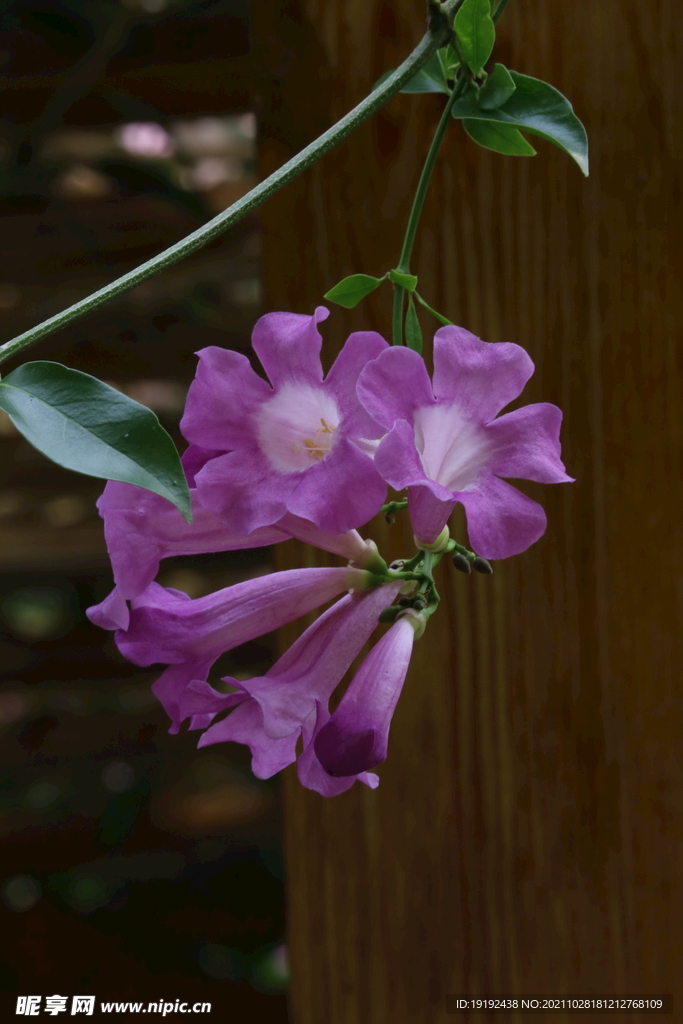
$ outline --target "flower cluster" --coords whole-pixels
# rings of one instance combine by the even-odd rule
[[[496,415],[519,394],[534,370],[529,356],[518,345],[485,343],[457,326],[444,327],[435,334],[433,380],[416,351],[391,346],[375,332],[352,333],[326,377],[322,372],[318,323],[329,315],[321,306],[310,316],[276,312],[260,318],[253,332],[253,348],[268,379],[258,375],[244,355],[214,347],[202,350],[180,427],[189,444],[182,460],[191,491],[193,522],[189,525],[167,500],[128,484],[108,483],[99,503],[114,573],[115,589],[88,613],[93,622],[115,631],[118,648],[136,665],[167,664],[153,688],[177,732],[184,719],[201,732],[199,746],[231,740],[251,747],[253,773],[265,779],[295,761],[301,784],[329,797],[345,790],[358,780],[373,788],[380,780],[369,770],[386,759],[390,721],[405,679],[413,645],[438,603],[431,572],[436,559],[451,551],[466,565],[520,553],[541,536],[547,523],[542,508],[500,477],[555,483],[569,480],[559,456],[560,409],[543,403]],[[255,578],[195,600],[155,582],[161,559],[170,555],[204,553],[270,545],[294,537],[346,559],[346,567],[292,570]],[[223,679],[229,690],[217,691],[207,681],[215,661],[226,652],[336,599],[264,676],[247,680]],[[418,550],[414,559],[387,567],[373,543],[356,532],[382,509],[407,506]],[[364,660],[331,714],[329,701],[380,621],[392,624]],[[470,540],[479,558],[449,539],[447,521],[457,501],[464,506]],[[408,496],[385,507],[388,486]]]

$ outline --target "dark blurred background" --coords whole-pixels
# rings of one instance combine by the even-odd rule
[[[12,1015],[17,994],[92,994],[108,1000],[210,1000],[214,1019],[286,1021],[287,970],[278,785],[252,778],[247,749],[231,744],[196,751],[196,733],[168,737],[166,717],[149,692],[155,672],[142,672],[119,656],[110,635],[89,624],[84,610],[107,594],[112,582],[95,500],[103,484],[55,467],[29,446],[0,412],[0,713],[2,776],[0,805],[2,930],[9,940],[2,958],[2,983]],[[3,4],[0,25],[0,322],[4,342],[167,247],[243,195],[255,181],[256,119],[252,111],[248,0],[17,0]],[[178,424],[198,349],[211,344],[247,350],[251,328],[260,311],[258,223],[245,219],[223,239],[31,349],[30,358],[53,359],[101,377],[152,409],[180,444]],[[271,569],[269,550],[165,561],[159,580],[195,596]],[[214,674],[253,674],[269,667],[274,647],[268,638],[231,652]]]

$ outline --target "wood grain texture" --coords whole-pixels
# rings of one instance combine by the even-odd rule
[[[390,752],[375,793],[358,786],[329,802],[285,779],[293,1024],[446,1024],[445,993],[673,992],[681,1010],[681,648],[683,556],[680,527],[680,458],[683,435],[680,169],[683,152],[683,111],[676,71],[683,59],[683,26],[674,0],[645,5],[634,0],[515,0],[502,19],[496,58],[519,71],[550,81],[568,95],[590,133],[592,175],[586,182],[567,156],[540,141],[534,160],[506,158],[479,150],[454,124],[439,159],[413,266],[427,301],[487,340],[520,342],[537,364],[522,402],[551,401],[564,409],[563,452],[574,485],[520,485],[547,508],[546,536],[524,555],[497,564],[492,579],[441,572],[442,609],[419,644],[392,729]],[[381,273],[396,261],[408,204],[442,101],[435,96],[401,96],[262,210],[265,308],[310,312],[330,286],[349,272]],[[268,173],[358,101],[382,72],[398,63],[424,32],[421,2],[290,0],[253,9],[261,90],[261,174]],[[336,308],[323,328],[330,360],[351,329],[391,330],[388,291],[347,312]],[[409,551],[407,530],[378,525],[373,533],[391,558]],[[286,545],[277,550],[281,568],[325,559]]]

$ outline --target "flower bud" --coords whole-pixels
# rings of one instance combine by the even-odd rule
[[[470,562],[464,554],[457,552],[453,557],[452,561],[455,568],[461,572],[468,574],[471,573],[471,569]]]
[[[474,569],[480,573],[489,575],[493,573],[493,568],[487,560],[479,556],[476,556],[472,564]]]

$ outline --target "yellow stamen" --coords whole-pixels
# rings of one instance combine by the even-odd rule
[[[322,459],[330,450],[330,446],[318,445],[312,439],[304,439],[304,445],[308,450],[309,458]]]
[[[297,453],[307,449],[310,458],[320,460],[326,456],[331,450],[331,445],[320,443],[320,435],[331,435],[335,432],[336,428],[329,425],[323,417],[320,417],[321,428],[316,433],[316,439],[306,438],[303,441],[303,445],[296,444],[292,446],[293,451]]]

